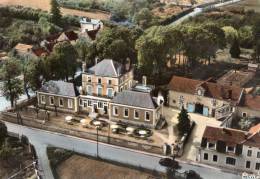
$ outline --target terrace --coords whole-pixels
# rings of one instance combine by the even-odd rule
[[[33,105],[24,105],[16,112],[10,111],[2,113],[1,119],[6,121],[37,128],[54,132],[57,132],[65,134],[88,139],[125,147],[149,152],[154,153],[163,154],[163,147],[166,143],[171,146],[175,146],[178,142],[178,138],[173,131],[172,126],[159,130],[144,128],[146,127],[140,127],[128,125],[121,123],[117,123],[113,122],[102,116],[92,113],[88,115],[84,114],[78,114],[55,112],[37,108]]]

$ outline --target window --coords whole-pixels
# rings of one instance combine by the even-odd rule
[[[236,161],[236,159],[229,157],[227,157],[226,160],[226,164],[231,165],[235,165]]]
[[[73,108],[73,100],[72,99],[68,99],[68,108]]]
[[[84,108],[86,108],[88,104],[88,101],[84,101],[83,104]]]
[[[87,81],[90,82],[91,82],[91,76],[88,76]]]
[[[113,97],[113,89],[112,88],[108,88],[107,91],[107,96],[109,97]]]
[[[54,98],[55,97],[51,96],[50,95],[49,100],[50,105],[54,105]]]
[[[132,86],[132,80],[130,80],[129,83],[129,88],[133,87]]]
[[[100,96],[102,95],[102,87],[98,87],[97,90],[97,95]]]
[[[243,118],[247,117],[247,113],[245,112],[243,112],[242,115],[242,117],[245,117]]]
[[[98,78],[98,83],[101,84],[102,80],[101,82],[101,78]]]
[[[124,91],[123,90],[123,86],[120,87],[120,92]]]
[[[117,117],[118,113],[118,107],[114,106],[113,109],[113,115],[116,115]]]
[[[235,152],[235,147],[231,146],[227,146],[226,151],[229,152]]]
[[[112,85],[112,80],[108,80],[108,85]]]
[[[63,107],[63,98],[59,98],[59,106]]]
[[[208,142],[208,149],[215,149],[216,145],[217,144]]]
[[[247,152],[247,156],[250,157],[252,156],[252,150],[248,150]]]
[[[135,110],[134,111],[134,117],[135,119],[139,119],[139,111]]]
[[[260,152],[257,152],[257,158],[260,158]]]
[[[145,119],[146,121],[150,121],[150,112],[147,112],[146,110],[145,115]]]
[[[83,103],[82,99],[79,99],[79,105],[82,106],[83,104]]]
[[[92,105],[92,101],[90,100],[88,100],[88,107],[91,107]]]
[[[46,103],[45,100],[45,96],[43,95],[41,95],[41,104],[45,104]]]
[[[218,161],[218,156],[217,155],[213,155],[213,161],[216,162]]]
[[[124,117],[129,117],[129,110],[126,108],[125,107],[124,113]]]
[[[246,161],[246,168],[250,168],[250,161]]]
[[[103,102],[98,102],[98,107],[99,109],[103,109]]]
[[[259,170],[260,168],[260,163],[256,163],[255,168],[255,170]]]
[[[204,153],[204,160],[208,160],[208,153]]]
[[[183,106],[184,101],[184,97],[182,96],[180,96],[179,99],[179,105],[182,106]]]
[[[92,86],[88,85],[90,86],[87,86],[87,93],[88,95],[92,95]]]

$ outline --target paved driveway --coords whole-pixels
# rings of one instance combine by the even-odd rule
[[[205,130],[206,126],[220,126],[221,122],[216,120],[216,119],[203,116],[198,114],[190,113],[189,113],[191,120],[195,121],[196,124],[188,141],[186,145],[185,146],[184,153],[181,159],[191,161],[196,161],[197,149],[200,145],[200,144],[204,130]],[[167,122],[174,126],[178,123],[178,121],[177,117],[180,111],[179,110],[167,107],[164,107],[164,114],[166,118]],[[178,131],[174,131],[174,134],[178,133],[176,132]]]

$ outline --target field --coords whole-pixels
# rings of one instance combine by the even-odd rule
[[[98,179],[104,178],[105,179],[122,179],[120,178],[129,179],[155,179],[155,178],[159,179],[163,177],[156,177],[151,174],[145,172],[116,165],[104,162],[105,161],[99,161],[78,155],[73,155],[68,159],[61,163],[57,168],[58,177],[64,179],[75,179],[73,178],[81,179],[85,178]]]
[[[236,7],[234,8],[239,7],[244,7],[246,11],[247,10],[255,10],[256,12],[260,12],[260,0],[244,0],[240,2],[229,6],[227,6],[227,8],[232,7]]]
[[[50,0],[0,0],[0,5],[19,5],[32,8],[46,10],[44,11],[49,11],[50,7]],[[65,15],[65,14],[81,16],[85,16],[91,18],[106,20],[109,19],[110,14],[99,11],[93,12],[88,12],[76,10],[64,8],[61,8],[62,13]]]

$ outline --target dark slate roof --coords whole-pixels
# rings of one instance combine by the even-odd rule
[[[158,106],[155,100],[151,95],[150,93],[141,92],[129,90],[125,90],[125,91],[119,93],[113,98],[111,102],[113,103],[125,105],[136,107],[139,107],[153,109],[157,108]]]
[[[112,60],[113,59],[105,59],[103,60],[92,67],[88,69],[88,73],[94,74],[98,76],[114,77],[118,77],[122,75],[124,72],[124,70],[123,65],[117,62]]]
[[[78,93],[73,83],[66,82],[62,81],[48,81],[43,85],[39,91],[40,92],[48,93],[53,94],[65,96],[74,97],[78,95]]]

